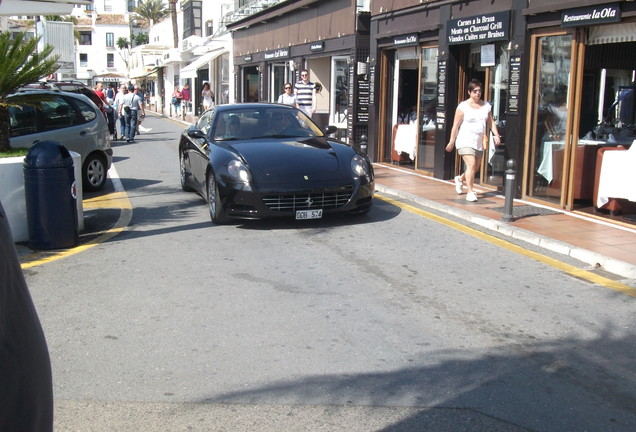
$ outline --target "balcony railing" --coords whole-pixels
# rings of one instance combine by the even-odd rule
[[[233,11],[225,15],[222,19],[222,24],[226,26],[237,21],[247,18],[264,10],[274,6],[288,0],[255,0],[240,8]]]

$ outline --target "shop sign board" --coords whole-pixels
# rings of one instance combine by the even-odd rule
[[[314,42],[310,44],[310,51],[313,52],[317,52],[324,51],[324,41],[317,41],[319,42]]]
[[[393,42],[393,46],[397,48],[402,47],[413,46],[417,46],[419,43],[419,37],[417,33],[413,33],[415,34],[402,35],[394,37]]]
[[[357,115],[357,123],[368,123],[369,119],[370,90],[370,82],[365,80],[358,80],[357,85],[358,100]]]
[[[252,55],[248,55],[244,57],[244,62],[252,62]]]
[[[281,48],[283,49],[278,49],[271,51],[265,52],[264,55],[264,59],[267,60],[280,59],[284,58],[288,58],[290,54],[290,52],[288,48]]]
[[[439,60],[438,64],[437,91],[437,107],[438,111],[443,111],[445,108],[446,81],[446,60]]]
[[[573,27],[585,25],[590,25],[621,22],[621,11],[619,3],[614,4],[609,4],[586,7],[566,10],[562,12],[561,25],[563,27]]]
[[[519,107],[520,82],[521,70],[521,56],[511,56],[509,71],[509,83],[508,106],[506,114],[511,115],[518,115]]]
[[[450,20],[447,23],[447,42],[449,45],[460,44],[489,42],[503,40],[509,40],[510,30],[510,11],[503,11],[475,16]]]

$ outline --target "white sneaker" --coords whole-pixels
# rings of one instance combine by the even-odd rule
[[[471,202],[475,202],[479,200],[474,192],[468,192],[466,196],[466,200]]]
[[[460,179],[460,176],[456,176],[454,177],[455,187],[457,194],[461,194],[462,192],[463,183]]]

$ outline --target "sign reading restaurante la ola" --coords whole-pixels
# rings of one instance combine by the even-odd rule
[[[566,10],[562,12],[561,25],[563,27],[570,27],[586,25],[621,22],[621,12],[619,4],[615,4],[610,4]]]
[[[398,47],[415,46],[419,44],[419,38],[417,33],[414,34],[402,35],[394,37],[393,44],[394,47]]]
[[[510,11],[503,11],[494,13],[486,14],[470,17],[449,20],[447,24],[447,41],[448,45],[459,44],[487,42],[502,40],[509,40],[510,26]]]
[[[267,60],[282,58],[285,58],[289,57],[289,49],[287,48],[283,48],[281,49],[277,49],[273,51],[265,52],[264,55],[264,59]]]

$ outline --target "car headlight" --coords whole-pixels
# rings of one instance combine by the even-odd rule
[[[228,174],[235,182],[239,183],[250,184],[251,180],[251,174],[249,170],[240,160],[234,160],[228,163]]]
[[[356,176],[360,177],[365,176],[369,174],[368,165],[366,161],[363,157],[359,155],[355,155],[351,160],[351,167],[352,171]]]

